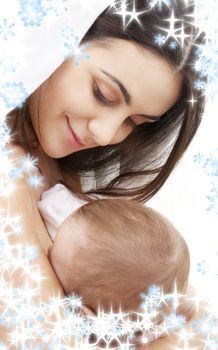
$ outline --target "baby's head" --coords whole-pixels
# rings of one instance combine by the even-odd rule
[[[146,293],[150,285],[157,285],[163,288],[164,293],[173,292],[176,283],[177,289],[180,293],[184,293],[187,286],[189,270],[189,251],[183,238],[168,220],[152,209],[146,207],[136,201],[120,199],[99,199],[83,206],[67,218],[61,226],[49,254],[50,260],[64,290],[68,294],[74,292],[82,296],[83,303],[96,313],[99,305],[106,311],[112,310],[117,311],[121,305],[122,310],[127,312],[138,311],[141,303],[140,293]]]

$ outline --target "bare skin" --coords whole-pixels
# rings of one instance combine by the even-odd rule
[[[8,207],[11,215],[22,215],[22,226],[23,228],[21,236],[14,235],[10,237],[10,244],[22,244],[31,243],[40,248],[40,256],[35,260],[35,264],[38,264],[45,279],[41,281],[40,287],[33,299],[34,304],[41,302],[45,303],[49,301],[49,299],[55,295],[65,296],[55,274],[46,255],[47,249],[51,243],[50,239],[38,211],[37,205],[39,194],[39,192],[28,186],[26,177],[25,177],[16,183],[17,189],[15,194],[10,197],[6,204],[1,198],[0,207],[3,208]],[[148,345],[141,345],[137,346],[137,349],[142,350],[172,350],[180,347],[183,349],[182,345],[177,335],[170,335],[160,339]],[[18,270],[8,276],[8,280],[12,283],[13,287],[17,287],[21,286],[23,282],[22,277],[22,271]],[[197,350],[203,350],[204,346],[200,335],[195,335],[189,345]],[[15,146],[11,148],[13,151],[13,157],[16,159],[25,155],[25,152],[19,147]],[[6,329],[1,328],[1,340],[10,343],[8,339],[8,334]],[[202,309],[198,314],[194,315],[194,318],[199,319],[201,316]],[[191,331],[191,327],[188,323],[185,328],[186,330]],[[16,346],[10,348],[16,350]],[[50,319],[45,320],[48,322],[48,327]],[[46,323],[42,326],[47,327]],[[74,346],[72,343],[68,345]],[[25,196],[25,201],[22,200]],[[46,347],[43,348],[47,350]]]
[[[39,169],[44,178],[44,185],[43,191],[50,188],[62,177],[55,158],[60,158],[83,149],[118,143],[125,139],[132,131],[136,125],[146,122],[152,123],[174,105],[180,94],[182,76],[171,68],[168,63],[147,50],[140,48],[133,44],[116,40],[107,47],[103,48],[93,44],[89,49],[91,60],[82,62],[77,68],[70,59],[63,63],[56,71],[30,98],[29,105],[32,122],[40,144],[34,155],[39,158]],[[47,250],[51,243],[38,210],[37,204],[41,193],[28,186],[27,180],[24,176],[17,184],[16,194],[10,198],[7,203],[1,199],[1,208],[10,207],[10,214],[22,215],[23,221],[23,233],[21,238],[19,235],[19,243],[31,242],[40,247],[40,255],[35,263],[39,264],[42,274],[46,279],[42,281],[34,302],[46,302],[54,295],[53,290],[63,295],[62,289],[46,256]],[[170,336],[143,348],[154,350],[166,350],[177,344],[178,340],[174,336]],[[77,145],[69,140],[68,122],[83,144]],[[11,145],[15,159],[26,155],[25,151],[22,147]],[[20,272],[16,271],[9,278],[15,287],[21,280]],[[18,237],[14,236],[10,238],[12,244],[18,243]],[[2,335],[2,339],[7,339],[7,331]]]
[[[167,62],[150,51],[123,40],[115,40],[105,48],[93,43],[88,51],[91,59],[87,61],[81,61],[79,66],[74,65],[72,59],[65,61],[54,73],[31,97],[29,105],[32,122],[41,146],[44,153],[53,158],[59,158],[83,149],[119,143],[125,139],[132,131],[136,125],[154,122],[173,106],[180,94],[182,79],[181,73],[175,72]],[[67,131],[68,121],[74,132],[80,139],[83,145],[75,148],[69,141]]]

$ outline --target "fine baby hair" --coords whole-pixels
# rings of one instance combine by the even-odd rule
[[[150,285],[157,285],[161,287],[164,293],[173,293],[176,284],[178,293],[185,294],[188,281],[189,269],[189,250],[183,238],[168,220],[152,209],[144,206],[136,201],[119,199],[97,199],[81,207],[73,214],[73,218],[82,226],[85,238],[79,246],[77,252],[67,266],[62,267],[61,272],[65,280],[65,290],[67,294],[74,292],[81,296],[84,304],[96,313],[100,307],[105,311],[118,311],[120,307],[125,312],[135,312],[139,311],[141,301],[139,293],[146,293]]]

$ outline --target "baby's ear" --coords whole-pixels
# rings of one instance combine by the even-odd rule
[[[95,317],[98,316],[94,313],[95,312],[88,307],[89,306],[84,305],[83,304],[81,308],[82,310],[87,316],[91,316]]]

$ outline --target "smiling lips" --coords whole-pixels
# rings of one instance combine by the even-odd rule
[[[72,128],[69,121],[69,119],[67,116],[68,135],[68,139],[71,145],[76,150],[80,149],[85,146],[80,139],[75,133]]]

